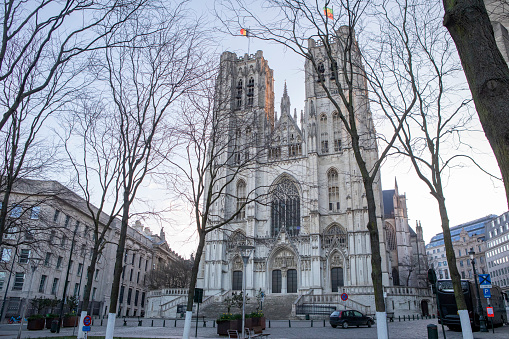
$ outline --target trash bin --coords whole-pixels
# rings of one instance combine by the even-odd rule
[[[438,339],[438,332],[437,325],[433,324],[429,324],[428,326],[427,324],[427,329],[428,339]]]
[[[57,331],[58,323],[58,319],[54,319],[51,323],[51,325],[50,332],[52,333],[56,333]]]
[[[310,320],[310,315],[308,314],[306,314],[305,318],[306,320]]]

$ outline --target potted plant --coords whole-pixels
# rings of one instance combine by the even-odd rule
[[[39,314],[35,314],[27,318],[27,329],[30,330],[41,330],[44,328],[45,322],[45,318],[43,315]]]
[[[78,315],[74,312],[70,312],[72,313],[66,313],[63,318],[62,325],[62,327],[76,327],[78,323],[79,319]]]
[[[253,312],[247,316],[246,317],[250,316],[249,317],[251,320],[252,327],[261,327],[263,331],[266,327],[266,323],[265,318],[263,312],[259,311],[255,311],[257,312]],[[246,320],[246,325],[247,323],[247,318]],[[248,327],[247,324],[246,327]]]

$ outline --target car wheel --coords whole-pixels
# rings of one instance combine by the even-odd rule
[[[372,321],[368,321],[367,324],[368,328],[371,328],[372,326]]]
[[[346,321],[342,323],[342,327],[343,329],[347,329],[348,327],[348,321],[347,323]]]
[[[332,328],[336,328],[338,326],[336,325],[332,325],[331,324]]]

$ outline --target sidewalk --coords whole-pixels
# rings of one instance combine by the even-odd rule
[[[350,338],[357,339],[376,339],[376,326],[370,328],[364,327],[343,329],[330,327],[328,320],[323,327],[323,321],[314,321],[311,328],[311,321],[300,320],[293,320],[289,323],[288,319],[275,321],[267,322],[267,327],[264,333],[269,333],[271,339],[288,339],[292,338],[307,339],[319,338],[324,339]],[[127,319],[127,326],[123,326],[123,319],[117,319],[115,331],[115,337],[134,338],[182,338],[184,320],[178,319],[176,328],[174,319],[164,321],[164,326],[162,319],[154,319],[154,326],[151,319],[143,319],[140,328],[136,319]],[[436,319],[410,321],[389,323],[389,338],[397,338],[420,339],[427,338],[427,324],[434,324],[438,326],[440,339],[444,338]],[[36,331],[27,331],[25,326],[22,333],[22,338],[41,338],[48,337],[69,336],[73,334],[73,328],[62,328],[59,334],[52,333],[48,330]],[[486,333],[474,332],[474,339],[509,339],[509,326],[495,328],[495,334],[491,331]],[[198,339],[225,338],[218,336],[212,320],[208,320],[203,328],[203,321],[198,322]],[[0,339],[16,338],[19,324],[0,324]],[[94,319],[94,323],[88,335],[95,336],[104,336],[106,331],[106,319],[101,327],[100,321]],[[462,339],[461,332],[453,332],[446,329],[446,339]],[[193,322],[191,337],[195,337],[195,323]],[[76,337],[77,327],[74,331]]]

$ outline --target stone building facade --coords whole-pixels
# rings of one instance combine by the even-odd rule
[[[462,279],[474,279],[473,271],[470,258],[468,254],[472,249],[475,253],[476,272],[481,274],[488,273],[485,257],[486,246],[485,235],[485,223],[490,222],[496,215],[488,215],[488,216],[455,226],[450,228],[453,246],[456,257],[456,264]],[[430,266],[435,269],[438,279],[450,279],[450,273],[447,262],[443,237],[443,233],[439,233],[432,238],[429,244],[426,245],[426,251]]]
[[[2,255],[0,263],[0,305],[4,303],[4,316],[8,317],[21,314],[21,307],[26,304],[26,299],[40,298],[61,299],[63,294],[68,265],[69,271],[66,296],[74,296],[81,300],[86,282],[86,272],[91,257],[92,229],[93,224],[83,199],[56,181],[21,180],[16,186],[11,196],[9,210],[9,226],[4,237],[0,251]],[[147,290],[144,283],[145,275],[156,266],[175,259],[179,256],[168,247],[163,230],[159,235],[154,234],[147,228],[137,223],[128,229],[122,279],[117,312],[119,316],[140,316],[144,315]],[[106,235],[107,243],[97,263],[91,293],[89,311],[93,315],[102,315],[108,313],[116,250],[120,232],[120,220],[115,219],[111,228]],[[100,221],[104,222],[108,216],[103,214]],[[37,267],[32,275],[31,266]]]
[[[221,71],[217,81],[216,94],[225,105],[217,112],[218,116],[230,117],[228,125],[238,126],[231,135],[232,153],[244,142],[240,157],[256,154],[255,160],[226,189],[230,198],[212,206],[211,214],[224,217],[244,200],[246,192],[254,192],[265,199],[263,203],[251,203],[226,227],[208,234],[199,272],[198,287],[204,287],[206,295],[220,297],[242,288],[243,266],[239,245],[250,245],[255,247],[246,267],[246,288],[250,296],[262,290],[267,297],[285,295],[339,296],[338,292],[347,292],[363,311],[374,312],[374,301],[371,274],[370,238],[366,227],[368,219],[367,206],[362,179],[351,148],[351,141],[319,81],[334,82],[321,43],[309,39],[310,50],[320,62],[319,69],[321,74],[317,74],[309,61],[305,62],[305,110],[298,116],[296,110],[292,113],[289,95],[285,84],[279,119],[274,111],[273,74],[261,52],[240,57],[230,52],[224,52],[221,57]],[[425,270],[425,264],[417,270],[411,267],[425,257],[420,225],[417,234],[409,227],[404,196],[400,196],[397,187],[386,195],[392,201],[388,217],[379,219],[380,246],[382,255],[382,275],[384,287],[390,288],[395,282],[412,286],[403,297],[394,290],[388,295],[419,313],[423,297],[430,301],[429,292],[418,281]],[[358,90],[354,91],[356,105],[355,110],[365,159],[370,166],[378,159],[374,127],[368,102],[362,67],[355,65],[357,73],[353,80]],[[380,180],[377,176],[374,187],[378,212],[385,210]],[[342,64],[341,43],[336,42],[337,62]],[[392,232],[392,248],[388,248],[386,231]],[[360,51],[356,50],[355,58],[360,59]],[[238,123],[247,118],[248,124]],[[342,35],[347,34],[344,26]]]
[[[506,212],[501,215],[492,219],[486,223],[486,251],[487,273],[490,274],[492,283],[501,287],[502,291],[509,292],[509,212]]]

